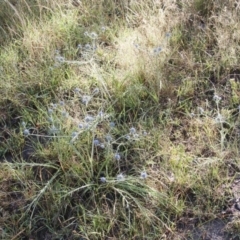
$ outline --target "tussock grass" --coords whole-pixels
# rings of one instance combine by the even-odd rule
[[[1,36],[0,61],[0,165],[0,237],[4,239],[189,239],[191,220],[197,226],[214,219],[226,219],[228,223],[224,230],[231,236],[238,236],[238,218],[230,220],[223,213],[229,206],[229,202],[236,201],[240,197],[232,187],[239,174],[239,64],[239,6],[234,2],[190,0],[180,1],[100,1],[54,1],[28,0],[11,1],[5,0],[0,3]]]

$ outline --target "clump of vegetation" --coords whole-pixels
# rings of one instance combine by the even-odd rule
[[[240,30],[239,9],[237,3],[221,1],[186,0],[179,2],[170,0],[157,2],[152,0],[127,1],[83,1],[5,0],[0,3],[0,17],[2,24],[0,31],[0,107],[0,165],[0,235],[3,239],[200,239],[203,235],[200,228],[211,222],[211,228],[222,226],[218,233],[221,238],[237,237],[239,189],[239,105],[239,28]],[[219,225],[220,220],[225,222]]]

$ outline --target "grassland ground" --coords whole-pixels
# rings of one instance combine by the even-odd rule
[[[240,239],[240,159],[239,155],[240,117],[240,6],[238,1],[168,0],[63,0],[55,1],[33,0],[2,0],[0,4],[0,211],[0,239],[16,239],[83,239],[152,239],[188,239]]]

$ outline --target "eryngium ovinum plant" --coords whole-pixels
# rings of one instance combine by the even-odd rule
[[[33,226],[35,212],[38,205],[42,210],[42,214],[46,217],[51,218],[57,214],[62,216],[68,212],[71,223],[78,224],[77,228],[83,236],[88,237],[90,231],[106,233],[111,231],[115,226],[126,226],[120,230],[126,229],[141,230],[141,224],[145,224],[153,234],[160,224],[164,228],[170,229],[169,219],[165,218],[165,211],[175,210],[165,195],[151,187],[155,179],[152,179],[143,162],[138,160],[138,146],[148,144],[150,136],[145,130],[136,128],[132,125],[119,124],[117,119],[114,119],[114,114],[108,113],[108,109],[104,109],[104,103],[92,104],[99,101],[102,91],[96,87],[87,94],[82,89],[76,88],[72,91],[72,99],[49,104],[45,114],[45,121],[48,128],[40,133],[28,123],[23,121],[21,127],[23,137],[27,140],[33,137],[49,139],[41,151],[37,150],[35,155],[39,155],[47,164],[41,166],[51,168],[51,175],[39,189],[27,208],[26,214],[31,213],[30,225]],[[84,229],[80,226],[89,226],[89,229]]]

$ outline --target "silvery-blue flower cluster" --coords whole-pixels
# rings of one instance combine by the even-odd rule
[[[140,131],[136,128],[130,125],[125,134],[119,135],[120,129],[124,130],[121,125],[119,127],[113,115],[105,113],[103,105],[100,104],[97,110],[96,107],[92,102],[97,101],[100,93],[100,89],[96,87],[89,93],[77,87],[73,91],[72,99],[66,101],[60,100],[59,102],[51,103],[46,107],[46,125],[48,125],[48,137],[57,138],[66,138],[66,144],[69,144],[75,147],[79,147],[82,143],[82,139],[86,139],[86,136],[93,136],[92,143],[92,151],[97,153],[106,154],[112,157],[112,163],[119,169],[116,177],[103,176],[99,179],[102,184],[108,183],[110,181],[123,181],[128,179],[126,175],[121,170],[120,166],[127,161],[126,151],[122,149],[127,148],[137,141],[147,136],[147,131]],[[37,135],[32,133],[25,122],[22,122],[22,132],[25,137],[32,135]],[[146,172],[141,172],[139,178],[140,179],[146,179],[147,176]],[[72,108],[78,109],[72,112]]]

